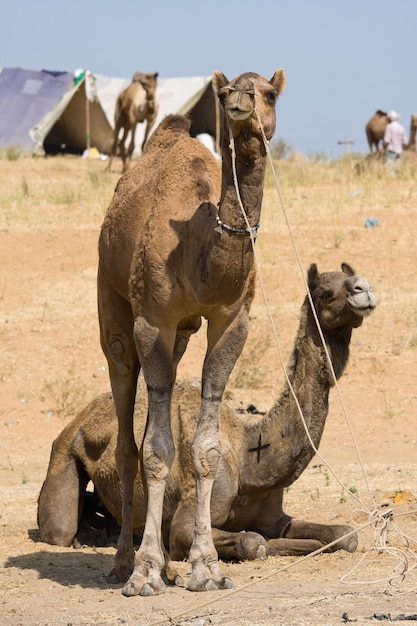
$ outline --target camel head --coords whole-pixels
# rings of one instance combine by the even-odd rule
[[[234,135],[240,133],[241,127],[248,128],[253,133],[261,137],[257,112],[262,124],[266,137],[269,141],[275,132],[276,120],[275,105],[286,84],[285,71],[281,68],[275,72],[270,81],[255,73],[251,72],[241,74],[230,82],[221,71],[215,71],[213,75],[213,88],[228,119]]]
[[[348,332],[353,328],[359,327],[362,323],[364,318],[370,315],[376,306],[376,298],[371,287],[366,279],[361,276],[356,276],[354,270],[346,263],[342,263],[342,271],[335,271],[319,273],[316,264],[312,264],[308,272],[308,285],[323,332],[335,333]]]
[[[144,73],[136,70],[132,78],[132,83],[140,83],[146,91],[148,100],[154,98],[157,86],[158,72],[152,73]]]

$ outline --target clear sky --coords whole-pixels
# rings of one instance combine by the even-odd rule
[[[208,75],[218,68],[230,79],[244,71],[255,71],[269,78],[277,68],[283,67],[287,75],[287,86],[278,104],[278,125],[275,138],[283,138],[296,150],[307,154],[324,152],[333,157],[343,154],[343,148],[337,142],[347,137],[355,142],[351,150],[365,152],[367,148],[364,125],[377,109],[398,111],[408,136],[411,113],[417,114],[417,0],[205,0],[65,0],[0,0],[0,66],[34,69],[74,70],[81,67],[103,75],[131,78],[135,70],[149,72],[158,71],[161,78]]]

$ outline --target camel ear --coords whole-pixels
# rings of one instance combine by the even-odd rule
[[[353,269],[350,265],[346,263],[342,263],[341,268],[342,266],[342,271],[349,276],[353,276],[355,275],[355,271]]]
[[[315,264],[311,264],[310,268],[309,268],[307,276],[308,280],[308,285],[310,290],[315,286],[319,279],[319,274],[318,269],[316,264],[314,263]]]
[[[270,81],[270,82],[274,87],[277,90],[278,96],[282,93],[285,87],[286,83],[286,78],[285,73],[283,68],[279,68],[274,74]]]
[[[212,82],[213,88],[216,93],[222,88],[224,87],[230,82],[225,75],[221,72],[217,70],[216,69],[213,74]]]

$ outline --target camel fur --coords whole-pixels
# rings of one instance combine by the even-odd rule
[[[129,169],[130,163],[135,146],[135,133],[137,124],[146,122],[145,132],[141,148],[143,152],[146,143],[157,116],[159,106],[156,94],[158,73],[151,73],[135,72],[131,84],[120,93],[116,101],[115,116],[115,122],[114,137],[108,167],[111,168],[113,157],[116,155],[118,147],[123,164],[123,173]],[[130,142],[126,152],[126,141],[130,132]],[[120,131],[122,131],[122,138],[119,140]]]
[[[220,71],[214,73],[212,82],[226,120],[222,149],[222,170],[208,149],[199,141],[190,137],[188,119],[177,115],[167,116],[153,133],[138,164],[120,179],[102,226],[99,243],[98,302],[101,344],[108,361],[110,381],[118,419],[117,465],[123,488],[122,526],[111,580],[129,580],[123,589],[124,596],[162,593],[166,589],[161,575],[165,567],[165,556],[161,533],[165,484],[175,453],[171,429],[171,399],[178,363],[186,348],[190,335],[199,329],[202,316],[207,319],[207,351],[203,366],[200,416],[191,450],[196,480],[195,531],[189,557],[193,568],[188,587],[193,590],[231,587],[231,582],[221,572],[211,533],[210,508],[211,490],[220,460],[219,415],[224,388],[247,337],[249,310],[254,293],[254,255],[252,241],[259,225],[266,163],[265,141],[273,136],[276,123],[275,104],[285,85],[284,70],[276,70],[270,81],[255,73],[245,73],[230,81]],[[147,514],[142,543],[135,556],[132,543],[133,489],[139,455],[134,437],[133,418],[138,375],[142,368],[148,393],[148,416],[144,439],[138,442],[147,491]],[[237,195],[230,145],[232,141],[239,191]],[[247,222],[242,213],[240,200],[246,212]]]
[[[230,397],[224,399],[221,409],[220,426],[221,452],[211,496],[211,519],[214,544],[220,559],[246,560],[273,555],[303,555],[340,539],[330,550],[343,549],[353,552],[357,545],[357,536],[343,537],[353,529],[345,525],[325,525],[291,518],[283,509],[284,490],[298,478],[314,455],[288,382],[290,380],[315,447],[319,445],[328,412],[328,398],[334,379],[313,315],[310,300],[306,297],[301,309],[300,323],[288,369],[288,379],[280,396],[264,417],[240,413]],[[92,401],[62,432],[53,444],[47,475],[40,494],[38,506],[38,520],[42,541],[59,545],[77,544],[77,532],[84,524],[83,501],[88,482],[92,481],[99,497],[118,523],[122,518],[122,488],[116,469],[117,421],[115,408],[111,394],[102,394]],[[174,386],[172,429],[177,453],[167,479],[162,520],[164,544],[172,559],[181,560],[187,558],[193,539],[195,511],[195,485],[191,448],[198,422],[201,386],[196,380]],[[316,265],[312,265],[308,273],[308,286],[336,378],[341,376],[348,361],[352,329],[358,327],[376,306],[376,299],[366,278],[355,276],[350,266],[344,263],[341,271],[319,273]],[[143,536],[146,519],[146,488],[139,473],[134,484],[133,530],[138,535]],[[135,435],[138,442],[142,440],[146,427],[147,405],[146,388],[141,376],[135,408]],[[168,569],[175,580],[173,567]]]
[[[370,119],[365,126],[365,130],[368,142],[370,153],[383,151],[383,141],[386,127],[389,122],[388,117],[386,112],[379,110],[377,110],[375,114]]]

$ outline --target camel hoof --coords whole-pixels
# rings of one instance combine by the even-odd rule
[[[155,590],[149,583],[145,583],[147,584],[144,584],[140,592],[140,595],[143,596],[151,596],[155,595]]]
[[[184,587],[184,582],[183,578],[179,575],[177,574],[175,577],[173,582],[175,586],[180,587]]]
[[[215,591],[219,588],[213,579],[207,579],[204,585],[204,590],[207,591]]]
[[[256,554],[256,559],[266,560],[267,558],[267,553],[266,546],[264,545],[262,545],[258,547]]]
[[[233,586],[233,581],[229,578],[228,577],[225,577],[222,579],[222,583],[221,588],[224,589],[233,589],[234,585]]]
[[[136,589],[134,583],[130,582],[129,582],[123,587],[122,592],[122,594],[126,597],[132,597],[136,595],[139,595],[139,593]]]
[[[165,592],[166,586],[162,579],[158,576],[160,575],[138,576],[134,572],[125,585],[122,590],[123,596],[130,597],[138,595],[143,596],[151,596],[158,595]]]
[[[200,584],[189,584],[187,588],[190,591],[216,591],[220,589],[224,590],[229,589],[233,589],[233,583],[231,579],[227,577],[223,577],[217,584],[214,579],[210,578],[206,579],[205,581]]]
[[[139,591],[138,589],[132,581],[130,581],[122,588],[122,594],[127,597],[132,597],[138,595],[146,597],[155,595],[161,592],[157,592],[155,588],[149,583],[145,583]]]
[[[352,531],[352,528],[349,526],[341,526],[336,529],[336,531],[341,538],[340,541],[333,546],[332,551],[340,550],[341,549],[346,551],[350,553],[354,553],[358,546],[358,537],[356,533],[346,538],[343,538],[343,535],[348,533]]]
[[[118,584],[120,581],[117,575],[113,572],[111,572],[107,577],[107,582],[112,585]]]
[[[210,578],[206,578],[202,580],[197,580],[193,577],[190,577],[187,587],[187,591],[198,592],[213,591],[217,591],[219,588],[214,579]]]
[[[108,583],[113,585],[128,581],[129,576],[128,572],[124,577],[115,569],[112,569],[110,573],[108,575],[106,579]]]
[[[345,549],[350,553],[354,553],[357,549],[358,545],[358,539],[357,535],[354,535],[347,540],[347,545]]]

